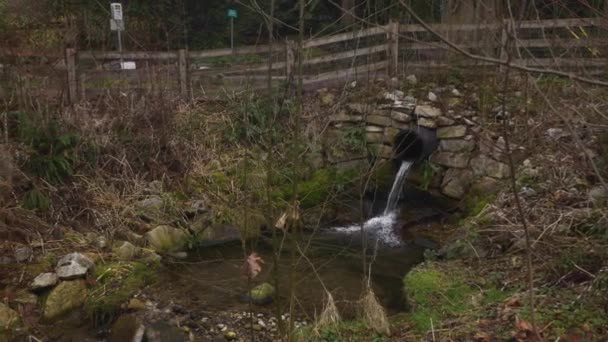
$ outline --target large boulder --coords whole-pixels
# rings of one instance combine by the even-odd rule
[[[0,332],[7,330],[11,330],[20,326],[21,320],[19,314],[8,306],[1,302],[0,303]]]
[[[45,289],[56,285],[59,279],[56,273],[48,272],[46,273],[42,273],[35,277],[30,286],[31,291],[36,291]]]
[[[94,262],[88,257],[80,253],[74,252],[76,253],[71,253],[64,256],[58,261],[56,269],[57,276],[61,279],[67,280],[72,279],[80,278],[85,276],[88,271],[94,268]]]
[[[48,322],[54,321],[73,310],[80,308],[83,304],[87,295],[87,288],[84,280],[78,279],[80,280],[64,281],[60,282],[49,294],[45,302],[43,309],[43,319]]]
[[[164,225],[160,225],[145,234],[146,239],[149,245],[154,251],[163,253],[168,252],[173,252],[182,250],[185,246],[187,241],[188,233],[181,229]]]

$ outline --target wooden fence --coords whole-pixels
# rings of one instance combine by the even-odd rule
[[[272,45],[248,46],[231,49],[220,49],[200,51],[127,52],[105,52],[66,50],[64,60],[67,73],[67,91],[69,102],[74,103],[85,98],[95,91],[114,89],[122,91],[172,91],[187,99],[245,87],[266,87],[269,74],[274,85],[296,79],[297,44],[291,40]],[[464,58],[426,28],[420,25],[393,23],[385,25],[307,40],[302,45],[302,80],[305,87],[313,88],[329,82],[344,82],[364,78],[374,78],[457,68],[475,70],[496,67],[495,63]],[[608,64],[606,28],[601,18],[577,18],[573,19],[527,21],[516,23],[517,30],[512,30],[508,21],[485,24],[455,25],[430,24],[432,30],[453,42],[467,52],[504,60],[509,53],[515,57],[514,62],[522,65],[558,69],[574,69],[578,72],[593,74],[604,73]],[[107,62],[120,60],[137,62],[137,70],[113,70]],[[515,47],[509,51],[505,48],[508,35],[514,36]]]

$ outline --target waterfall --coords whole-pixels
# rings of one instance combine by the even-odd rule
[[[363,224],[363,230],[367,233],[371,234],[382,243],[389,246],[399,246],[401,243],[401,239],[394,231],[393,227],[397,218],[396,209],[401,191],[409,170],[413,163],[412,161],[402,161],[399,171],[397,173],[390,192],[385,209],[382,215],[371,218]],[[361,225],[353,225],[346,227],[340,227],[334,228],[334,231],[346,233],[355,233],[361,231]]]
[[[384,215],[387,215],[396,209],[397,205],[402,189],[404,183],[407,176],[409,170],[413,162],[405,160],[402,162],[391,189],[384,212]]]

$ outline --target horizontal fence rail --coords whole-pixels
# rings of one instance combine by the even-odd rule
[[[461,49],[471,53],[504,61],[509,53],[515,57],[512,62],[519,65],[546,68],[580,69],[593,74],[604,73],[608,64],[608,23],[603,18],[574,18],[568,19],[534,20],[513,23],[507,20],[487,23],[457,25],[453,24],[403,24],[392,22],[388,24],[306,40],[299,50],[296,42],[286,41],[269,45],[246,46],[233,49],[216,49],[200,51],[134,51],[118,52],[66,50],[63,56],[43,56],[58,59],[64,63],[55,63],[54,69],[65,70],[65,87],[68,99],[72,103],[83,100],[91,91],[118,87],[122,90],[174,91],[184,98],[210,94],[218,90],[247,87],[267,87],[270,76],[270,83],[276,85],[296,78],[295,73],[299,51],[302,56],[302,79],[304,85],[312,86],[316,84],[334,81],[344,82],[361,78],[373,78],[382,75],[394,76],[424,70],[437,70],[455,67],[474,70],[478,67],[497,67],[496,63],[467,59],[455,52],[440,37],[444,37]],[[0,57],[9,58],[36,57],[34,52],[3,49]],[[118,60],[136,63],[136,70],[117,69]],[[506,40],[517,38],[508,51]]]

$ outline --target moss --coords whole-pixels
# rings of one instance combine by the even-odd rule
[[[474,192],[468,196],[465,200],[464,205],[464,213],[465,217],[475,217],[479,215],[483,211],[486,206],[492,202],[495,198],[495,194],[484,192]]]
[[[356,173],[353,169],[344,171],[328,168],[316,170],[309,179],[298,182],[296,188],[296,196],[300,202],[300,206],[305,209],[312,208],[326,201],[331,195],[340,193],[348,190],[348,185],[352,183],[356,177]],[[274,197],[284,201],[289,201],[293,199],[293,186],[290,184],[285,184],[282,188],[273,192]]]
[[[298,329],[295,333],[297,341],[304,341],[308,342],[319,341],[335,342],[344,341],[356,341],[367,342],[371,341],[376,342],[390,341],[392,338],[378,334],[363,322],[358,320],[340,322],[334,325],[322,327],[315,331],[313,327],[309,327]]]
[[[413,327],[418,331],[425,331],[431,329],[431,321],[434,326],[438,327],[441,321],[452,315],[457,315],[469,310],[472,305],[470,297],[476,291],[466,284],[465,284],[462,278],[456,275],[446,274],[433,264],[427,264],[422,267],[418,267],[407,274],[404,278],[404,292],[413,309],[410,315],[410,320]]]
[[[95,278],[97,282],[87,298],[84,307],[89,318],[91,318],[96,325],[103,325],[111,322],[118,312],[121,305],[128,300],[138,291],[146,285],[153,281],[155,272],[156,265],[148,265],[138,262],[114,262],[98,266],[95,272]]]

